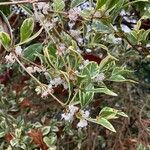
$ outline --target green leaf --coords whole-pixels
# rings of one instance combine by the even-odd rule
[[[6,134],[5,132],[0,132],[0,138],[4,137]]]
[[[13,39],[12,29],[8,20],[8,19],[3,12],[4,11],[0,11],[0,16],[1,16],[3,20],[6,24],[9,30],[11,41],[12,43]]]
[[[84,68],[82,72],[82,75],[86,75],[87,69],[91,78],[97,77],[96,76],[99,72],[99,68],[97,63],[95,62],[89,62]]]
[[[102,93],[112,96],[117,96],[117,94],[110,90],[106,87],[102,87],[104,88],[96,88],[92,89],[94,90],[90,89],[91,92],[98,93]]]
[[[107,119],[103,118],[98,118],[97,121],[97,123],[108,129],[113,132],[117,132],[116,131],[112,125]]]
[[[110,81],[121,82],[128,81],[121,75],[119,75],[115,74],[117,75],[112,75],[109,79]]]
[[[119,117],[117,117],[118,115],[124,117],[128,117],[125,113],[119,110],[109,107],[105,107],[100,111],[99,116],[104,118],[108,120],[109,119],[114,119]]]
[[[49,52],[49,54],[56,58],[57,57],[56,53],[56,49],[55,45],[49,44],[47,48],[48,48]]]
[[[99,116],[108,120],[109,119],[114,119],[119,118],[115,115],[117,115],[118,110],[108,107],[105,107],[100,111]]]
[[[21,45],[28,42],[32,41],[34,39],[39,36],[43,29],[43,27],[41,27],[41,29],[32,36],[29,38],[28,38],[24,41],[16,45],[16,46]]]
[[[82,107],[84,107],[88,105],[93,99],[94,95],[94,92],[86,92],[79,90],[79,99]],[[86,90],[92,89],[93,87],[92,83],[91,85],[90,83],[86,88]]]
[[[122,111],[118,111],[117,114],[123,117],[128,117],[128,115],[127,115],[123,112]]]
[[[43,138],[43,140],[46,144],[48,147],[52,147],[56,141],[57,137],[55,136],[51,136],[50,138],[46,137]]]
[[[108,63],[114,59],[114,60],[118,60],[117,59],[109,54],[103,59],[102,60],[99,65],[99,69],[102,70],[103,70],[103,69]]]
[[[5,32],[0,32],[0,42],[6,50],[7,49],[8,49],[11,43],[11,40],[9,34],[8,34]]]
[[[33,32],[34,26],[34,22],[33,18],[28,18],[25,20],[24,21],[21,26],[20,31],[20,40],[21,38],[20,42],[24,42],[25,41],[30,37]]]
[[[72,0],[71,4],[71,8],[77,7],[78,6],[84,2],[86,0]]]
[[[42,130],[43,136],[47,135],[50,131],[51,127],[50,126],[46,126],[42,128]]]
[[[21,7],[25,12],[27,14],[30,16],[33,16],[33,12],[29,9],[32,9],[27,6],[22,4],[21,4],[18,6]]]
[[[42,49],[42,44],[41,43],[37,43],[32,45],[31,45],[26,48],[23,53],[24,57],[30,60],[35,60],[35,56],[36,58],[35,53],[36,55],[38,51],[40,53]]]
[[[106,7],[108,9],[112,9],[114,5],[116,5],[118,1],[119,0],[107,0]]]
[[[108,0],[97,0],[96,6],[96,10],[100,9],[106,2]]]
[[[54,0],[53,3],[54,10],[58,11],[62,11],[64,9],[65,5],[64,1],[62,0]]]

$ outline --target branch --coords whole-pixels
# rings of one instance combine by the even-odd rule
[[[0,2],[0,6],[5,5],[12,5],[21,4],[25,4],[30,3],[30,4],[42,2],[49,2],[49,0],[22,0],[20,1],[6,2]]]

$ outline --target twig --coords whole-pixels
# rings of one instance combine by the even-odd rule
[[[25,4],[30,3],[30,4],[42,2],[49,2],[49,0],[23,0],[21,1],[6,2],[0,2],[0,6],[3,5],[12,5],[21,4]]]

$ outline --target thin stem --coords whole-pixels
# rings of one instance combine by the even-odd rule
[[[0,2],[0,6],[3,5],[11,5],[24,4],[30,3],[30,4],[42,2],[49,2],[49,0],[21,0],[23,1],[19,1],[7,2]]]
[[[54,99],[64,107],[66,105],[62,102],[56,97],[51,93],[49,93]]]
[[[14,57],[15,59],[18,63],[30,76],[40,85],[42,85],[42,83],[34,76],[29,72],[28,71],[25,67],[20,61],[16,55],[14,53]]]
[[[30,76],[41,86],[45,88],[47,88],[43,85],[42,84],[38,79],[35,78],[37,77],[35,77],[29,72],[27,70],[17,57],[14,53],[14,57],[15,59],[18,63]],[[56,97],[51,93],[49,93],[55,100],[63,106],[64,106],[66,105],[62,102]]]

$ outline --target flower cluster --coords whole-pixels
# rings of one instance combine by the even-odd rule
[[[40,68],[36,66],[30,66],[26,68],[27,72],[32,73],[39,72],[37,73],[45,72],[47,70],[44,68]]]
[[[88,118],[90,113],[88,113],[90,112],[86,110],[86,111],[81,110],[80,112],[82,116],[80,120],[77,125],[78,128],[82,128],[87,126],[88,124],[87,120],[84,118]]]
[[[62,114],[62,119],[66,120],[67,121],[72,122],[74,118],[76,112],[77,114],[78,110],[80,113],[81,117],[80,115],[80,120],[77,124],[78,129],[79,128],[83,128],[87,126],[88,124],[87,120],[84,118],[88,118],[90,113],[88,112],[90,111],[86,111],[80,110],[80,112],[78,107],[71,105],[69,105],[67,110],[68,111]]]
[[[55,87],[57,87],[59,85],[63,85],[64,89],[68,89],[68,85],[67,85],[66,81],[59,77],[57,77],[52,80],[50,80],[50,84]]]
[[[49,94],[54,92],[53,89],[52,85],[50,84],[49,84],[47,89],[42,93],[41,97],[43,98],[47,98]]]
[[[21,56],[22,55],[22,51],[23,51],[21,47],[22,46],[18,46],[15,48],[15,52],[17,56]]]
[[[94,82],[100,82],[104,80],[105,78],[105,74],[103,73],[98,74],[94,79]]]
[[[62,114],[62,119],[63,119],[70,122],[73,121],[75,113],[79,110],[79,108],[75,106],[71,105],[69,105],[67,110],[68,111]]]
[[[9,53],[11,54],[5,56],[6,63],[10,64],[11,65],[15,62],[15,58],[13,53]]]
[[[81,70],[85,67],[84,66],[88,65],[90,61],[88,60],[84,60],[82,65],[79,66],[79,70]]]
[[[44,14],[48,14],[49,7],[50,9],[49,3],[41,2],[37,4],[37,6],[38,10],[42,12]]]

